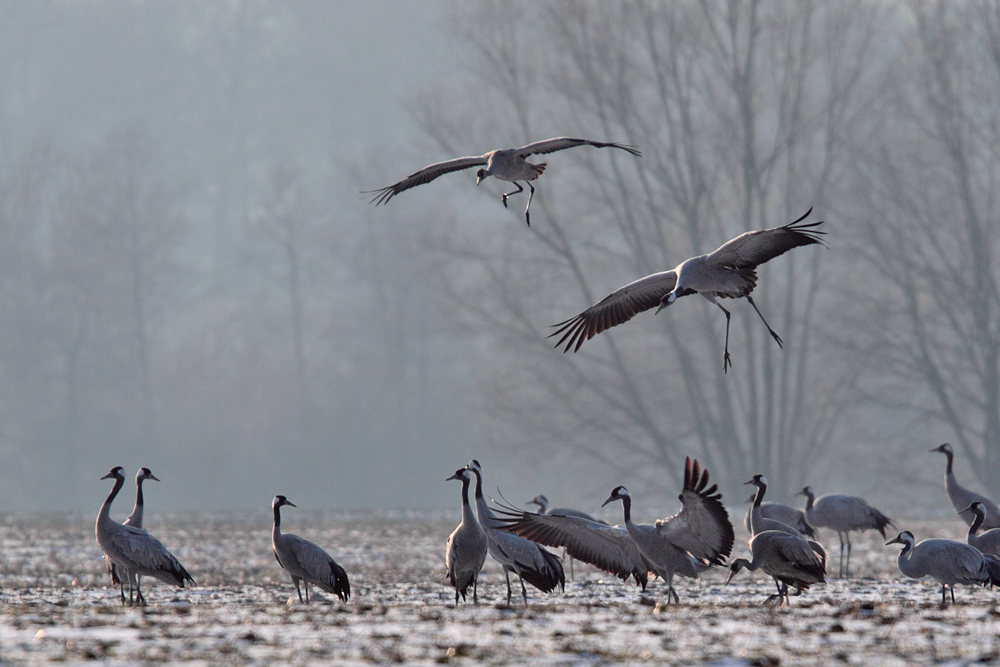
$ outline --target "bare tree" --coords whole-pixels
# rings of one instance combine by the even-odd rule
[[[171,282],[179,277],[175,255],[184,228],[171,189],[159,182],[153,172],[155,154],[149,137],[136,127],[113,133],[105,142],[85,155],[70,172],[47,236],[46,270],[54,329],[51,334],[62,357],[68,430],[81,447],[90,438],[105,439],[109,428],[115,437],[156,439],[156,401],[152,376],[155,346],[153,331],[161,331],[171,300]]]
[[[573,356],[552,351],[545,325],[568,318],[627,281],[674,266],[685,257],[708,252],[739,232],[784,224],[813,204],[823,212],[828,191],[847,166],[841,140],[872,93],[866,67],[880,13],[868,4],[686,2],[646,5],[558,2],[461,10],[454,23],[469,45],[470,76],[464,87],[476,106],[457,111],[480,121],[476,128],[426,99],[417,108],[425,130],[447,153],[475,152],[480,144],[506,145],[564,133],[640,144],[644,154],[640,161],[582,151],[552,166],[534,201],[542,213],[530,230],[507,226],[488,233],[449,228],[435,242],[450,260],[439,280],[455,318],[469,331],[485,338],[495,353],[485,392],[497,440],[582,450],[615,467],[648,469],[650,478],[675,470],[685,454],[697,453],[729,484],[759,470],[774,478],[777,496],[792,490],[835,438],[838,421],[851,404],[851,387],[860,366],[823,345],[822,286],[834,270],[820,253],[805,257],[787,256],[764,268],[767,286],[757,300],[787,341],[783,351],[738,307],[733,320],[734,370],[724,376],[721,361],[723,323],[714,307],[687,302],[659,316],[643,315],[630,328],[604,333]]]
[[[858,284],[853,294],[866,306],[865,326],[859,327],[850,342],[854,348],[880,361],[865,378],[873,405],[915,418],[927,432],[953,441],[982,484],[995,495],[1000,494],[1000,278],[998,228],[995,212],[1000,184],[1000,128],[995,111],[1000,102],[1000,6],[995,2],[964,3],[911,3],[908,17],[916,28],[896,73],[894,95],[886,100],[887,114],[895,122],[882,125],[855,145],[858,169],[853,189],[858,197],[842,209],[862,233],[855,250],[867,269],[877,272],[879,288]]]

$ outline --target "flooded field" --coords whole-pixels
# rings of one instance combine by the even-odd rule
[[[58,661],[71,664],[98,660],[107,666],[150,663],[344,665],[396,664],[599,665],[605,664],[820,665],[982,664],[1000,661],[1000,590],[958,588],[956,606],[941,610],[939,589],[933,582],[904,580],[895,568],[896,547],[884,547],[878,534],[857,535],[851,564],[857,578],[820,585],[781,609],[761,604],[774,586],[766,575],[742,573],[725,587],[726,571],[708,572],[700,582],[679,579],[680,605],[664,605],[660,580],[652,580],[647,593],[579,563],[564,593],[545,595],[529,587],[529,604],[506,606],[504,578],[498,566],[489,559],[480,584],[480,605],[454,605],[454,593],[444,580],[444,544],[458,514],[341,514],[298,511],[285,517],[285,529],[322,544],[350,574],[353,596],[347,604],[318,591],[309,607],[292,600],[294,589],[270,552],[270,513],[162,515],[147,518],[147,527],[177,555],[198,582],[197,588],[180,590],[148,579],[146,609],[121,607],[95,543],[91,516],[0,515],[0,664]],[[920,537],[961,536],[961,523],[900,522]],[[833,556],[831,564],[836,571],[837,536],[824,531],[820,537]],[[736,556],[744,554],[746,537],[738,530]]]

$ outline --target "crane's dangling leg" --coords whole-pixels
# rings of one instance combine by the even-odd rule
[[[748,295],[744,298],[751,304],[770,333],[779,346],[779,348],[783,348],[783,341],[773,329],[769,325],[756,305],[751,296]]]
[[[532,198],[535,191],[534,187],[528,181],[528,186],[530,191],[525,211],[526,224],[530,227],[530,222],[529,211]]]
[[[523,187],[514,180],[514,184],[518,189],[514,191],[507,193],[502,194],[501,200],[505,208],[507,208],[507,199],[509,196],[523,192]]]
[[[523,579],[518,572],[519,580],[521,585],[522,591],[522,595],[525,606],[527,606],[527,595],[526,590]]]
[[[726,317],[726,331],[724,353],[724,366],[723,368],[725,374],[728,368],[732,366],[730,354],[728,350],[728,345],[731,313],[713,298],[709,299],[718,306],[724,313]]]

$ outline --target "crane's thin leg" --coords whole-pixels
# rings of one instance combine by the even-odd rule
[[[303,583],[304,583],[305,591],[305,597],[306,603],[308,606],[309,602],[309,588],[308,579],[305,579]]]
[[[502,194],[501,199],[503,204],[507,209],[507,199],[509,196],[523,192],[523,187],[518,183],[514,180],[514,184],[518,189],[515,191],[510,191],[512,192]]]
[[[529,214],[530,204],[535,190],[529,181],[528,186],[530,191],[525,211],[526,223],[530,228],[530,219]]]
[[[849,579],[850,576],[849,569],[851,550],[851,544],[849,535],[849,531],[845,533],[847,541],[847,560],[845,570],[845,577]]]
[[[508,606],[510,606],[512,591],[511,585],[509,579],[509,570],[505,567],[504,569],[507,586],[507,591],[508,593],[507,598],[507,602]]]
[[[526,588],[524,584],[523,578],[518,574],[522,590],[522,595],[525,606],[528,604],[527,599]]]
[[[844,578],[844,548],[845,546],[844,541],[844,537],[842,533],[838,532],[838,537],[840,540],[840,558],[838,570],[838,578]]]
[[[567,555],[566,549],[564,547],[564,559],[568,559],[570,568],[571,577],[571,581],[575,579],[574,575],[573,564],[573,558]]]
[[[950,585],[951,600],[953,605],[955,604],[954,589],[954,585]]]
[[[298,598],[302,604],[303,600],[300,588],[299,577],[292,577],[292,580],[298,594]]]
[[[145,606],[146,602],[144,596],[142,595],[138,577],[135,577],[136,581],[136,604],[141,606]],[[130,573],[130,582],[132,577]]]
[[[751,304],[770,333],[779,346],[779,348],[783,348],[783,341],[773,329],[769,325],[756,305],[751,296],[747,295],[746,298],[750,304]]]
[[[473,592],[474,604],[478,604],[477,594],[478,574],[473,578]]]
[[[731,313],[713,298],[712,302],[716,304],[724,313],[726,317],[726,330],[724,354],[724,373],[727,372],[728,367],[731,367],[731,358],[728,349],[729,331],[730,325]]]

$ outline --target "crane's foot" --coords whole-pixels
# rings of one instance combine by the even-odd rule
[[[503,204],[506,209],[508,206],[507,200],[508,196],[507,194],[502,194],[501,198],[502,204]]]
[[[724,374],[727,373],[728,368],[732,366],[730,354],[727,349],[724,353],[724,364],[723,368]]]

